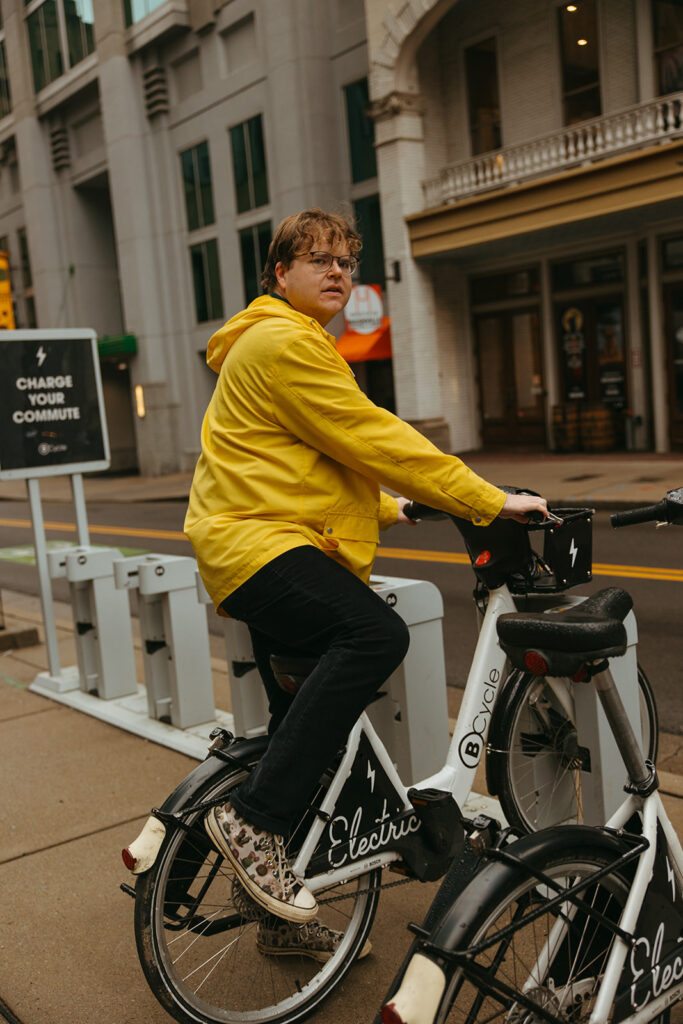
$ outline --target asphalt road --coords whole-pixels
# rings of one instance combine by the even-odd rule
[[[593,524],[594,581],[578,589],[588,594],[606,585],[622,586],[632,594],[639,627],[639,658],[654,687],[663,729],[683,735],[681,640],[683,621],[683,529],[657,530],[648,525],[613,531],[606,513],[598,513]],[[448,683],[463,688],[476,642],[476,619],[472,601],[473,575],[465,560],[453,562],[452,555],[466,552],[459,534],[450,522],[422,523],[415,527],[396,527],[384,535],[376,565],[376,574],[430,580],[441,590],[445,604],[444,637]],[[181,535],[185,506],[181,501],[128,504],[89,504],[88,515],[92,543],[153,552],[192,555],[189,544]],[[33,543],[29,509],[26,502],[0,501],[0,587],[37,594],[38,580],[34,565],[18,563],[16,549]],[[45,504],[43,510],[48,541],[76,542],[72,509],[66,504]],[[64,581],[54,581],[55,599],[68,601],[68,587]]]

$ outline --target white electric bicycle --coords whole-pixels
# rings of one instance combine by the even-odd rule
[[[668,1020],[670,1009],[683,998],[683,849],[661,801],[654,764],[643,756],[613,678],[612,667],[626,649],[625,619],[633,604],[627,592],[615,587],[600,591],[582,605],[554,614],[511,614],[498,620],[499,638],[512,663],[535,673],[583,675],[585,686],[594,686],[623,761],[626,798],[604,827],[565,825],[510,842],[510,836],[489,822],[471,838],[481,854],[481,866],[465,889],[429,929],[413,928],[419,936],[406,967],[380,1013],[383,1024],[490,1024],[580,1024],[643,1024],[654,1019]],[[683,525],[683,487],[654,506],[613,515],[613,526],[652,521]]]
[[[308,808],[288,841],[288,857],[320,903],[318,922],[343,934],[335,953],[324,963],[298,955],[274,956],[259,951],[256,931],[265,914],[245,894],[230,868],[208,839],[201,822],[208,808],[223,803],[262,757],[268,738],[237,739],[219,728],[207,757],[152,814],[139,837],[124,852],[125,865],[137,876],[135,887],[123,886],[135,899],[135,929],[138,952],[146,979],[159,1002],[179,1021],[206,1024],[293,1023],[312,1013],[343,979],[368,938],[382,885],[441,878],[463,851],[467,825],[459,811],[469,795],[478,764],[489,741],[489,773],[507,819],[524,832],[545,824],[576,820],[581,811],[575,782],[591,754],[577,744],[573,712],[574,683],[568,678],[540,678],[523,669],[506,675],[506,656],[496,640],[496,622],[501,614],[521,608],[549,608],[568,601],[566,589],[591,578],[591,510],[562,510],[547,525],[543,558],[531,550],[528,529],[510,520],[498,520],[484,529],[458,519],[478,582],[476,598],[483,615],[479,639],[445,766],[434,775],[407,789],[365,712],[311,796]],[[646,751],[653,754],[658,734],[654,703],[646,678],[639,672],[640,707]],[[274,669],[290,686],[304,681],[314,664],[308,660],[272,659]],[[402,882],[382,880],[384,867],[398,872]],[[427,516],[430,510],[413,506],[413,517]],[[450,876],[469,877],[464,867]]]

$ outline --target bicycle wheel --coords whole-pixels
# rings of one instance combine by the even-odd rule
[[[587,755],[580,746],[572,716],[573,702],[572,691],[574,684],[566,680],[553,681],[514,670],[506,684],[494,713],[487,755],[487,780],[489,791],[498,797],[507,822],[523,834],[555,825],[582,821],[581,770]],[[658,724],[654,695],[645,673],[638,666],[638,679],[642,734],[646,743],[646,756],[654,762],[657,754]]]
[[[475,879],[452,910],[447,928],[451,937],[458,933],[457,950],[469,950],[465,968],[452,967],[435,1019],[438,1024],[453,1024],[503,1021],[507,1024],[530,1024],[538,1019],[529,1003],[540,1006],[558,1020],[578,1024],[589,1019],[615,937],[603,921],[618,922],[629,890],[629,880],[616,872],[609,873],[583,890],[580,905],[565,900],[544,912],[542,908],[559,891],[532,878],[527,871],[495,863],[487,866]],[[587,833],[584,840],[556,837],[534,865],[563,889],[588,879],[597,870],[609,867],[616,859]],[[442,945],[444,934],[432,934],[436,946]],[[604,916],[599,920],[588,912],[587,907]]]
[[[336,951],[325,964],[300,955],[272,955],[259,952],[256,939],[260,921],[265,916],[244,895],[226,861],[216,852],[203,829],[200,812],[187,819],[188,829],[176,829],[165,840],[153,869],[139,877],[136,888],[135,925],[138,953],[148,983],[159,1002],[177,1021],[207,1024],[272,1024],[299,1021],[315,1009],[343,979],[363,946],[372,924],[379,895],[380,870],[372,871],[348,883],[317,893],[320,910],[316,921],[344,934]],[[236,769],[207,785],[194,800],[225,800],[247,773]],[[310,822],[308,815],[291,840],[295,844]]]

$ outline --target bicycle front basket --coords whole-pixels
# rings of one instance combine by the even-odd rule
[[[589,582],[592,577],[592,520],[595,510],[588,508],[554,508],[550,510],[563,519],[562,524],[546,529],[544,536],[543,560],[550,569],[555,578],[557,589],[563,589]]]

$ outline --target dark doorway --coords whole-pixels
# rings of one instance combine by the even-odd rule
[[[673,450],[683,450],[683,281],[667,285],[664,289],[666,344],[667,382],[669,415],[670,443]]]

